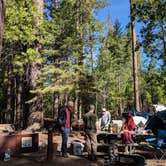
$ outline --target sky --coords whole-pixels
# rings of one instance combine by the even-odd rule
[[[99,11],[98,15],[97,16],[97,20],[98,18],[101,22],[105,22],[109,14],[111,18],[111,24],[114,24],[115,20],[118,19],[122,25],[122,27],[124,30],[126,26],[130,21],[129,14],[130,16],[130,0],[109,0],[110,4],[109,6]],[[141,39],[140,34],[141,24],[136,23],[136,31],[137,37],[138,37],[140,41]],[[142,60],[148,60],[146,55],[143,52],[142,56]]]
[[[113,23],[116,19],[120,19],[118,20],[123,24],[121,25],[126,25],[129,21],[129,0],[110,0],[110,5],[107,7],[101,10],[98,15],[98,19],[102,21],[105,21],[109,13],[111,17],[111,22]]]
[[[113,24],[117,18],[121,23],[123,28],[125,28],[127,24],[128,24],[130,20],[129,16],[130,12],[130,6],[129,1],[131,0],[109,0],[110,4],[109,6],[101,10],[100,11],[98,14],[97,19],[98,19],[103,22],[105,22],[109,13],[110,17],[111,15],[111,24]],[[139,37],[140,25],[138,24],[136,24],[136,32]]]

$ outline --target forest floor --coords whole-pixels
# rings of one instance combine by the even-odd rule
[[[13,156],[10,161],[4,162],[1,158],[0,161],[0,166],[104,166],[106,165],[104,157],[100,155],[99,157],[98,155],[98,160],[94,162],[90,162],[87,158],[86,155],[87,157],[86,153],[82,156],[78,156],[70,155],[69,158],[62,158],[60,155],[61,140],[61,136],[57,134],[58,135],[54,135],[54,143],[56,143],[57,147],[56,156],[54,153],[54,160],[51,162],[46,161],[46,150],[47,138],[47,134],[41,134],[40,132],[39,137],[39,152],[30,153],[24,154],[22,154],[18,156]],[[145,166],[166,166],[166,160],[159,161],[157,160],[147,160],[147,165]],[[84,142],[84,138],[81,134],[77,133],[78,134],[74,133],[75,134],[71,134],[71,136],[69,139],[69,144],[74,140],[79,140],[82,142]]]

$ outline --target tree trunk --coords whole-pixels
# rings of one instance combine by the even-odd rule
[[[42,116],[42,98],[40,94],[31,94],[31,98],[36,98],[35,101],[32,102],[29,109],[30,111],[29,119],[28,124],[29,125],[33,125],[33,123],[39,123],[41,124],[43,119],[42,118],[43,114]],[[30,74],[30,90],[38,90],[36,89],[40,88],[40,84],[36,81],[40,79],[41,72],[40,69],[41,71],[41,64],[33,62],[31,63]]]
[[[35,97],[32,93],[31,96],[32,98],[36,97],[36,100],[33,102],[31,104],[29,109],[30,113],[28,123],[29,126],[33,125],[35,123],[39,123],[41,126],[43,122],[42,101],[42,98],[40,94],[36,94]],[[36,82],[40,79],[41,73],[41,68],[42,64],[39,62],[35,62],[35,60],[32,62],[30,62],[30,90],[36,90],[40,88],[40,83]],[[35,4],[38,10],[39,16],[41,16],[37,18],[36,26],[40,26],[43,19],[43,7],[44,3],[43,0],[34,0],[34,4]],[[39,43],[35,45],[35,50],[38,55],[37,55],[36,59],[40,59],[41,57],[40,53],[41,45]]]
[[[14,125],[16,126],[17,122],[17,75],[15,75],[14,82]],[[16,128],[17,128],[18,127],[16,127]]]
[[[76,77],[75,88],[75,97],[74,106],[75,110],[77,113],[77,119],[79,119],[79,112],[78,108],[79,102],[79,91],[78,93],[79,86],[78,81],[79,83],[79,75],[78,71],[76,71],[77,75],[76,73],[77,77],[76,75],[77,79]],[[80,25],[80,1],[78,0],[76,3],[77,10],[76,8],[77,12],[77,17],[76,27],[77,31]],[[79,64],[79,57],[76,61],[76,64],[80,65]],[[80,34],[79,33],[77,34],[78,38],[80,38]]]
[[[93,76],[94,68],[94,53],[93,40],[92,32],[90,32],[90,47],[91,61],[91,70]]]
[[[79,114],[78,107],[79,103],[78,105],[79,101],[79,94],[77,90],[78,89],[75,90],[75,95],[74,108],[77,113],[77,119],[79,119]],[[77,89],[78,88],[78,85],[76,85],[76,87]]]
[[[58,9],[59,5],[58,4],[58,0],[54,0],[54,3],[55,9]]]
[[[121,89],[121,74],[119,72],[118,81],[118,91],[119,97],[118,95],[119,99],[119,105],[118,103],[119,107],[119,109],[121,113],[122,107],[122,102]]]
[[[139,93],[138,77],[138,61],[136,51],[136,38],[135,25],[133,20],[132,19],[131,17],[131,24],[132,40],[132,49],[133,65],[133,72],[134,88],[134,93],[135,105],[135,109],[138,111],[140,111]],[[132,15],[132,0],[130,0],[130,18]]]
[[[22,100],[23,86],[23,81],[22,76],[19,76],[18,86],[17,99],[17,118],[18,128],[22,128],[23,126],[23,109]]]
[[[59,94],[55,92],[54,91],[53,98],[53,112],[52,110],[53,115],[53,119],[57,119],[58,115],[59,105]]]
[[[96,102],[95,105],[95,114],[98,115],[98,95],[96,91],[95,98]]]
[[[12,106],[11,100],[12,102],[12,67],[11,60],[9,60],[8,65],[8,73],[7,71],[8,75],[8,79],[7,92],[7,100],[6,113],[5,117],[6,123],[10,123],[11,121],[11,111],[12,107],[11,104]]]
[[[79,103],[79,119],[82,119],[82,100],[80,98]]]
[[[162,39],[163,37],[162,41],[163,39],[163,58],[166,65],[166,35],[165,28],[164,21],[162,21],[161,26],[162,32],[162,37],[163,35]]]
[[[5,14],[6,0],[0,0],[0,56],[1,58],[2,44],[3,37],[4,25],[4,20]]]

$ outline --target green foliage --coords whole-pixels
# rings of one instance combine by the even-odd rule
[[[123,30],[119,21],[115,21],[114,26],[110,25],[109,16],[105,25],[96,19],[97,12],[108,5],[109,0],[82,0],[78,1],[72,0],[58,0],[58,4],[55,5],[55,0],[44,0],[44,18],[39,26],[38,21],[41,17],[37,12],[34,0],[8,0],[6,11],[3,53],[0,62],[0,107],[5,110],[8,97],[7,94],[9,75],[11,73],[11,91],[12,115],[16,107],[17,97],[20,85],[22,86],[22,97],[23,107],[27,113],[27,104],[32,103],[39,97],[33,94],[42,95],[43,109],[48,117],[52,117],[53,106],[55,94],[59,97],[59,106],[61,106],[69,99],[75,100],[78,96],[78,107],[81,107],[84,112],[89,104],[96,104],[98,111],[102,107],[106,107],[111,110],[115,110],[117,108],[122,111],[125,109],[132,109],[134,100],[133,94],[132,58],[131,51],[131,33],[129,29]],[[132,7],[133,12],[132,19],[136,21],[140,22],[144,25],[141,30],[142,38],[142,45],[147,56],[150,62],[145,62],[141,69],[141,56],[140,49],[137,53],[140,58],[139,65],[139,77],[140,95],[141,101],[148,104],[161,103],[166,103],[166,68],[163,62],[166,62],[165,39],[166,30],[165,23],[166,3],[162,0],[134,0]],[[41,68],[41,78],[35,82],[41,86],[32,90],[30,87],[30,74],[33,62],[36,64],[35,69]],[[42,47],[40,54],[35,48],[38,44]],[[11,71],[8,70],[10,65]],[[23,79],[21,83],[20,78]]]
[[[145,103],[151,104],[166,103],[166,96],[165,81],[164,83],[165,76],[162,75],[163,71],[158,68],[156,64],[156,59],[153,58],[149,64],[146,64],[145,70],[142,71],[143,80],[146,83],[142,84],[142,92],[143,90],[142,96],[143,94],[142,99],[147,102]]]
[[[141,42],[143,45],[144,50],[147,55],[153,57],[161,58],[165,63],[166,61],[166,39],[165,41],[166,35],[165,37],[166,31],[166,14],[165,16],[166,10],[166,1],[162,0],[146,0],[148,1],[140,0],[134,0],[134,2],[132,6],[133,12],[133,19],[137,20],[139,22],[143,23],[143,25],[141,29],[142,39],[143,37],[143,42]]]
[[[113,109],[117,107],[122,110],[123,109],[128,107],[128,103],[133,103],[132,92],[132,82],[131,67],[132,63],[131,54],[130,32],[126,33],[122,32],[121,24],[117,20],[112,28],[110,25],[110,28],[106,37],[104,37],[102,49],[101,47],[98,59],[98,64],[96,70],[97,88],[99,91],[100,96],[101,94],[101,98],[99,98],[99,102],[101,102],[101,104]]]

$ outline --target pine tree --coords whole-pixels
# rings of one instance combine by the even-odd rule
[[[139,84],[138,77],[138,57],[136,51],[137,44],[135,43],[137,42],[136,35],[135,24],[132,18],[133,12],[132,6],[133,4],[133,0],[130,0],[130,19],[131,17],[130,22],[131,20],[130,24],[131,28],[132,40],[132,49],[133,65],[133,75],[134,91],[135,107],[136,111],[140,112],[140,106],[139,91],[139,86],[138,82]]]
[[[132,87],[132,83],[131,66],[132,62],[131,57],[131,44],[130,40],[131,36],[130,33],[125,34],[127,33],[122,32],[121,26],[119,22],[120,21],[116,21],[113,27],[109,26],[110,27],[108,31],[108,33],[106,37],[104,35],[103,45],[100,50],[97,66],[96,72],[97,88],[101,97],[99,99],[100,103],[100,107],[106,107],[110,109],[118,108],[120,112],[129,106],[128,99],[132,104],[133,102],[133,98],[126,98],[130,96],[132,91],[126,90],[129,88],[127,87]],[[127,91],[129,94],[126,96]]]
[[[166,59],[166,25],[165,27],[166,21],[166,14],[165,16],[166,10],[166,2],[162,0],[151,0],[143,1],[145,0],[137,1],[139,0],[134,0],[133,7],[132,5],[133,11],[133,19],[134,19],[139,22],[143,23],[144,26],[142,26],[141,31],[143,41],[142,43],[145,53],[149,56],[153,56],[161,58],[165,63]]]
[[[1,56],[2,47],[2,43],[4,28],[4,22],[5,12],[6,4],[6,0],[0,0],[0,58]]]
[[[3,94],[9,94],[5,96],[8,99],[2,98],[3,102],[7,107],[7,112],[6,116],[10,118],[10,122],[17,122],[17,127],[26,127],[26,125],[28,114],[28,107],[26,102],[30,99],[28,96],[30,88],[29,87],[29,72],[30,67],[29,62],[36,58],[36,53],[34,49],[35,43],[38,39],[37,32],[38,31],[35,25],[35,19],[37,15],[36,13],[36,9],[32,0],[20,1],[15,1],[8,0],[6,7],[6,18],[4,36],[4,51],[2,55],[1,64],[3,72]],[[9,79],[8,84],[6,79]],[[8,68],[4,67],[8,65]]]
[[[42,60],[40,51],[41,47],[40,41],[39,40],[35,42],[34,49],[36,54],[35,59],[30,60],[29,64],[30,66],[29,76],[30,82],[30,91],[37,91],[40,87],[40,83],[37,81],[40,79],[41,75]],[[28,125],[34,125],[32,124],[39,122],[37,123],[42,124],[43,122],[42,102],[42,98],[40,94],[36,93],[34,97],[32,94],[33,99],[30,100],[33,102],[30,102],[30,107],[29,109],[30,113],[28,121]],[[40,27],[39,28],[36,35],[39,34],[40,34],[41,28],[40,28],[42,24],[43,18],[43,12],[44,4],[43,0],[34,0],[34,4],[37,10],[36,23],[35,21],[36,27]]]

